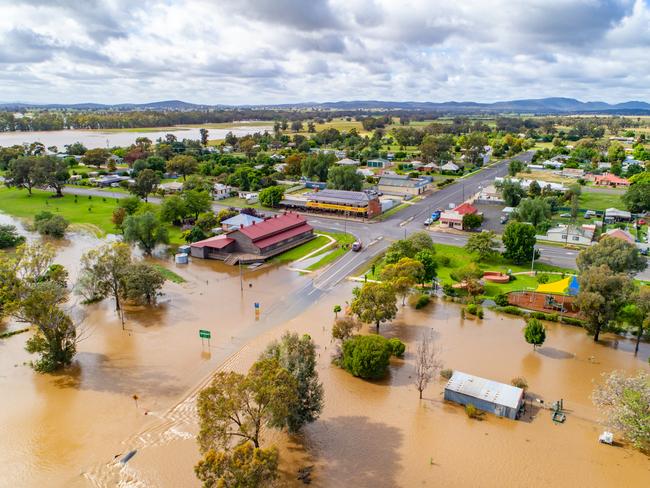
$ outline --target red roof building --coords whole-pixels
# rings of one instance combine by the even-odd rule
[[[440,222],[442,226],[445,226],[450,228],[462,230],[463,215],[465,215],[478,213],[478,209],[469,203],[465,202],[452,210],[444,211],[440,217]]]
[[[602,175],[594,175],[594,184],[600,186],[608,186],[617,187],[624,186],[626,187],[630,185],[628,180],[615,175],[610,173],[605,173]]]
[[[299,245],[313,238],[313,229],[301,215],[294,213],[285,213],[268,218],[261,222],[254,222],[250,225],[241,227],[222,235],[196,242],[191,245],[191,253],[193,257],[219,259],[225,260],[234,255],[240,255],[242,261],[250,262],[257,261],[262,261]]]
[[[622,240],[631,244],[634,244],[636,241],[632,234],[625,230],[616,228],[608,231],[604,233],[602,237],[607,237],[616,238]]]

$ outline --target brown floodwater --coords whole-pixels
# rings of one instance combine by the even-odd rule
[[[421,311],[401,307],[397,320],[381,328],[384,336],[401,338],[409,345],[404,359],[392,361],[389,378],[378,383],[360,380],[330,364],[332,307],[350,299],[352,285],[346,282],[311,305],[304,296],[312,278],[273,265],[244,271],[242,292],[238,269],[208,261],[193,261],[189,266],[173,268],[188,280],[183,284],[166,283],[160,306],[155,310],[129,309],[124,332],[110,302],[85,307],[84,335],[73,368],[59,375],[37,375],[24,363],[31,358],[24,350],[25,333],[0,342],[0,463],[4,468],[0,486],[129,486],[156,487],[199,486],[192,469],[199,457],[196,441],[195,395],[217,369],[245,371],[268,342],[286,330],[310,333],[318,345],[318,369],[325,388],[325,408],[321,417],[297,437],[268,431],[265,442],[281,446],[282,486],[303,486],[296,479],[297,468],[314,464],[312,485],[326,487],[361,486],[383,487],[442,486],[609,486],[646,487],[650,479],[650,459],[629,448],[600,445],[596,440],[603,429],[588,395],[603,372],[649,370],[650,345],[644,343],[637,358],[630,341],[606,335],[602,344],[595,344],[581,329],[548,322],[546,344],[535,352],[522,338],[523,319],[486,312],[484,320],[461,320],[458,305],[438,301]],[[420,401],[412,383],[414,343],[428,326],[434,329],[445,366],[505,382],[516,376],[525,376],[532,394],[548,403],[563,398],[568,414],[565,424],[554,425],[547,410],[537,409],[518,422],[487,415],[483,421],[468,420],[462,408],[442,401],[442,381],[431,384]],[[58,260],[76,274],[80,254],[101,242],[89,236],[76,235],[59,246]],[[198,329],[212,330],[211,347],[199,340]],[[125,465],[118,460],[134,448],[138,453]],[[253,303],[260,302],[262,313],[256,320]]]
[[[277,266],[266,266],[253,270],[244,268],[241,290],[239,270],[217,262],[196,261],[186,266],[168,265],[188,280],[182,284],[167,283],[157,309],[131,308],[126,312],[126,331],[122,329],[110,301],[85,307],[76,303],[73,310],[86,316],[82,324],[83,336],[73,366],[58,375],[38,375],[26,363],[32,358],[23,348],[28,334],[16,335],[0,342],[0,465],[9,467],[0,478],[0,486],[91,486],[113,486],[100,468],[130,447],[129,439],[157,423],[164,413],[189,394],[196,385],[230,355],[251,338],[275,324],[268,317],[283,318],[283,303],[289,300],[289,294],[310,283],[310,278]],[[69,268],[72,283],[78,272],[80,255],[103,242],[91,236],[72,233],[67,239],[56,243],[57,261]],[[209,345],[198,337],[198,329],[209,329],[213,335]],[[2,330],[20,328],[21,324],[5,323]],[[258,320],[254,310],[254,302],[260,303],[261,313]],[[30,233],[29,240],[38,238]],[[6,215],[2,222],[11,221]],[[138,396],[137,406],[133,394]]]

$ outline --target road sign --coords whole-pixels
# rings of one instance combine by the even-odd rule
[[[211,332],[207,330],[199,330],[199,337],[203,339],[210,339],[211,337]]]
[[[255,302],[254,305],[255,309],[259,309],[260,307],[260,306],[259,302]]]

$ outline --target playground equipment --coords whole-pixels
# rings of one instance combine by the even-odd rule
[[[552,421],[557,424],[564,423],[566,416],[563,412],[563,399],[561,399],[553,403],[551,408],[552,412],[551,413]]]
[[[546,308],[562,312],[566,311],[563,304],[557,301],[554,296],[550,295],[545,296],[545,301],[544,308]]]

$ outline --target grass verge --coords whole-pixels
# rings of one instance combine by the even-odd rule
[[[153,266],[168,280],[178,284],[186,282],[184,278],[171,270],[158,263],[153,263]]]

